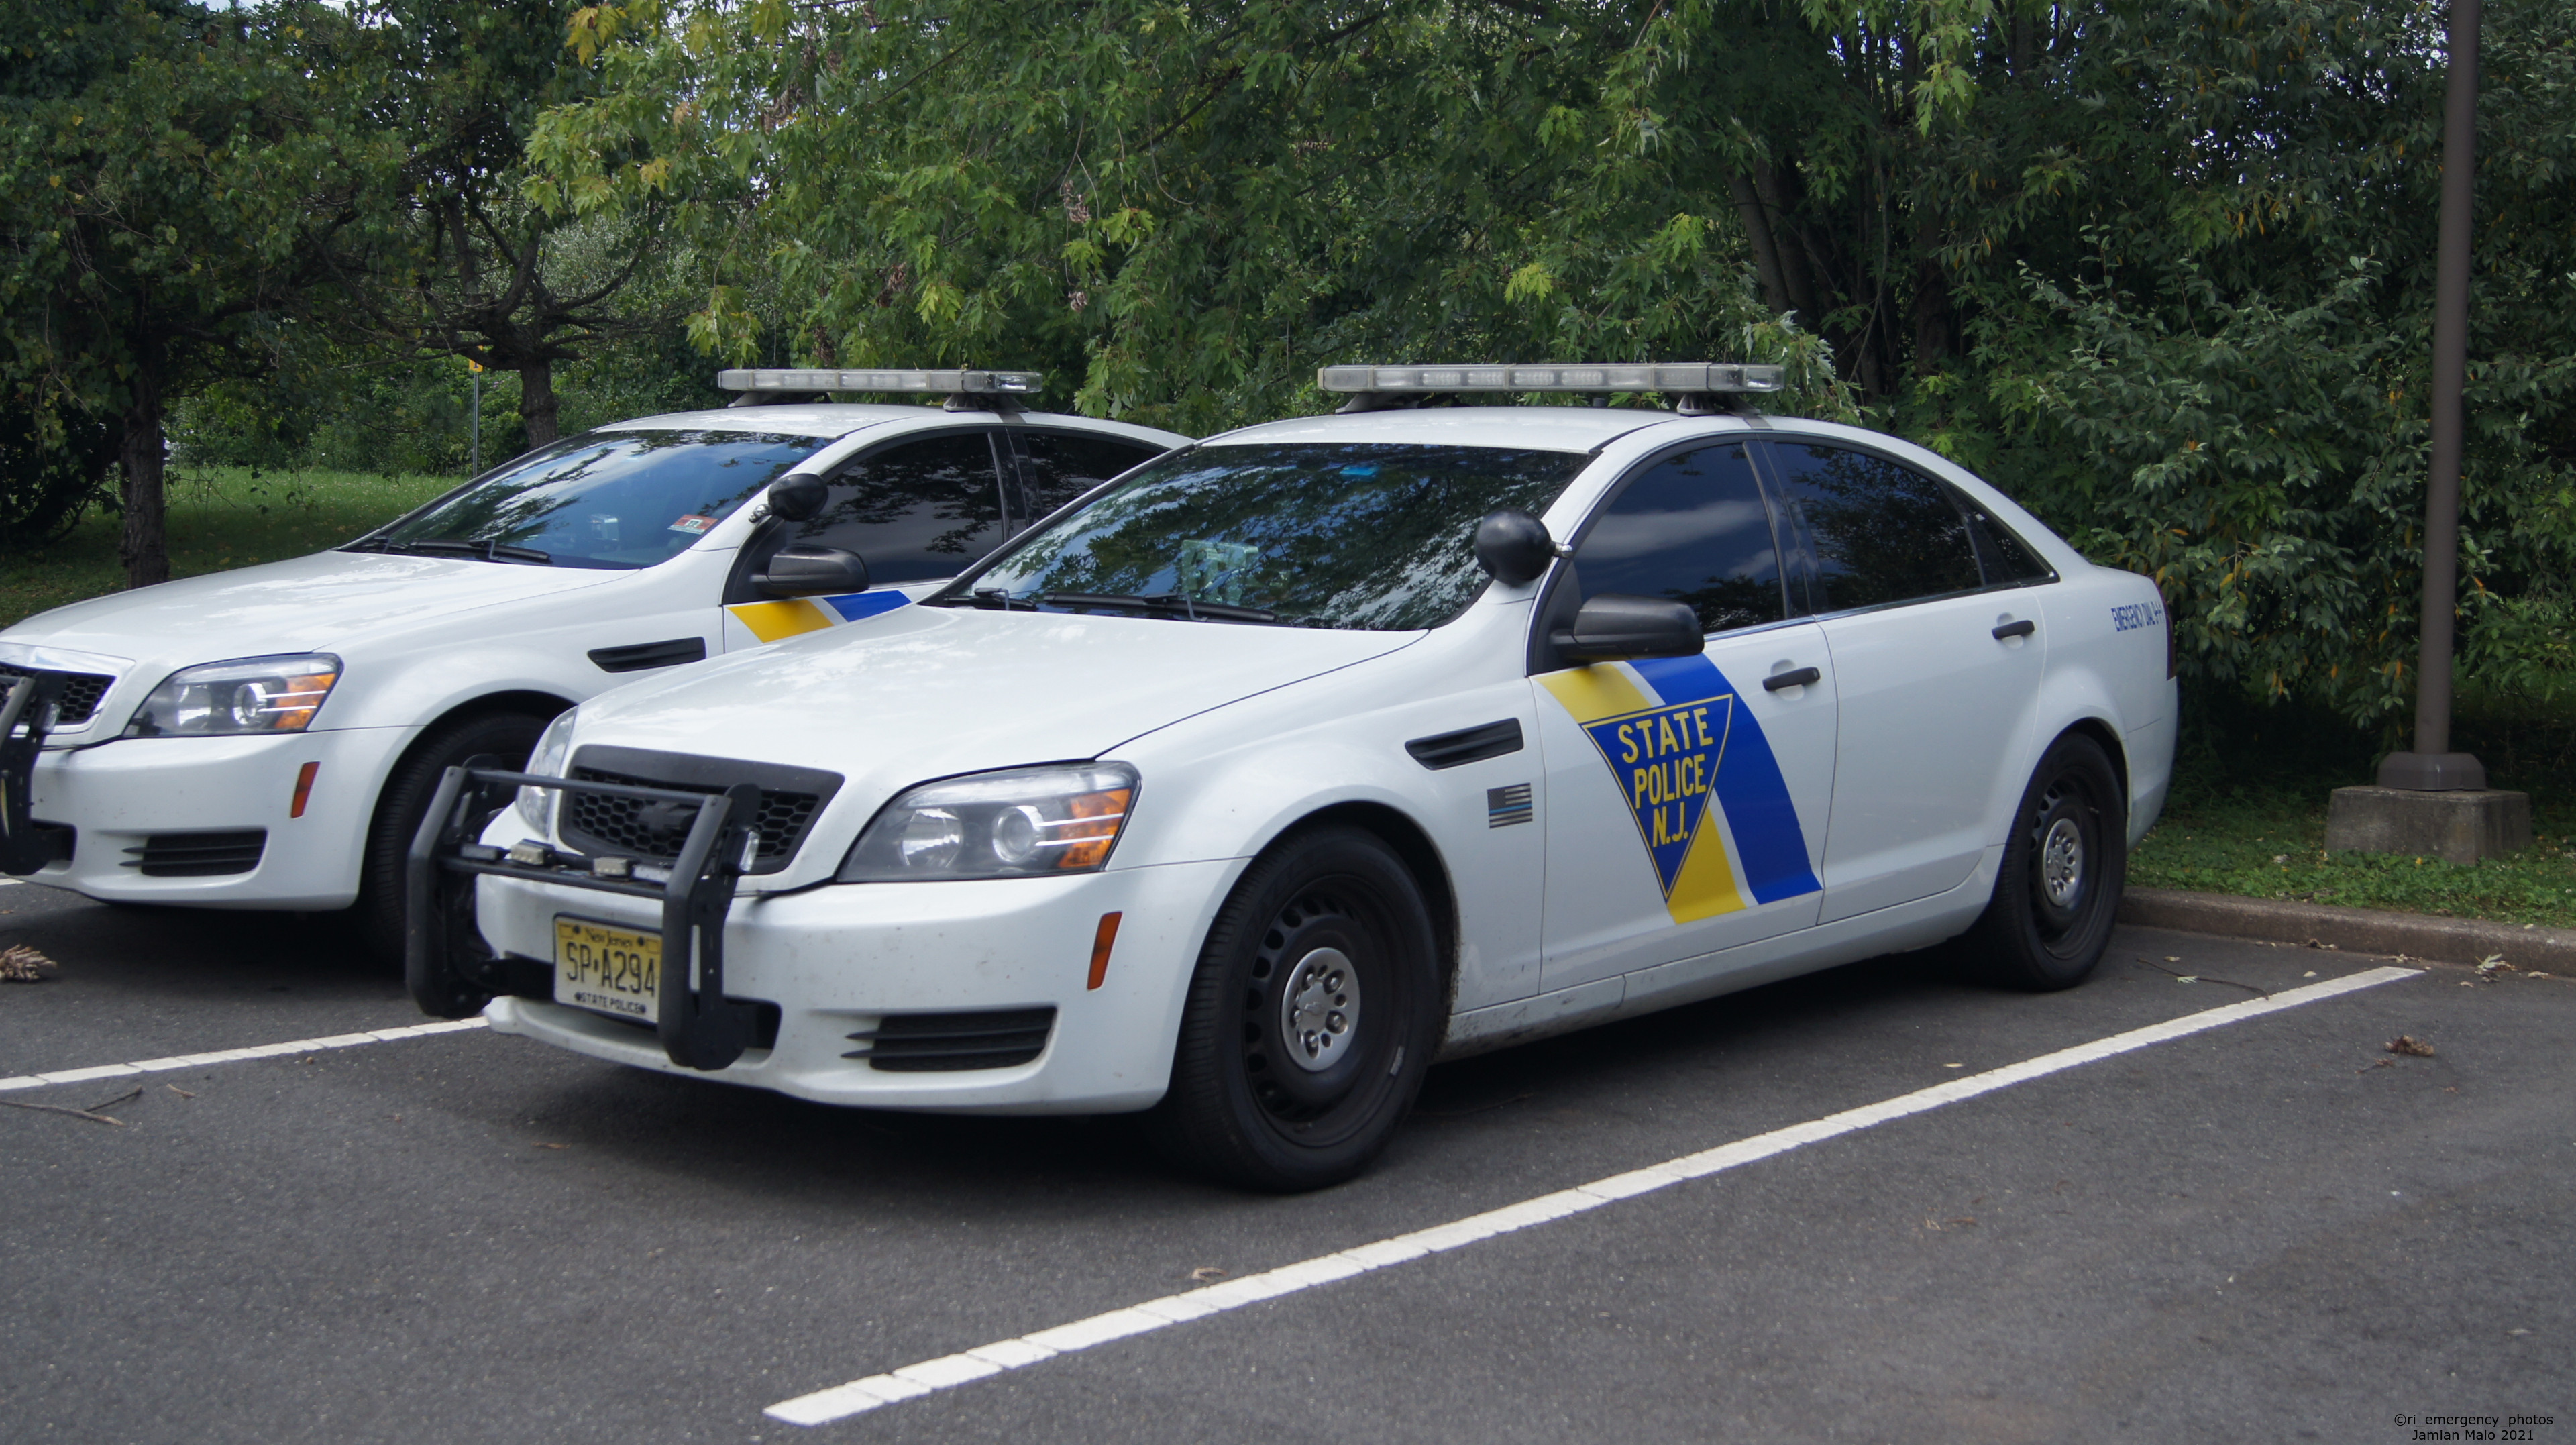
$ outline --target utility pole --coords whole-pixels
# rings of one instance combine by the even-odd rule
[[[2416,715],[2411,750],[2390,753],[2378,767],[2376,787],[2336,789],[2327,834],[2328,849],[2438,854],[2455,863],[2529,846],[2531,833],[2527,795],[2488,789],[2484,766],[2472,755],[2451,751],[2459,506],[2464,424],[2464,392],[2470,288],[2481,0],[2450,0],[2432,366],[2431,422]]]
[[[484,369],[481,364],[469,358],[466,363],[471,377],[472,389],[472,401],[470,427],[470,453],[469,476],[479,475],[480,379]]]

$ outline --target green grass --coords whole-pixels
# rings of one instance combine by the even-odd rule
[[[2524,790],[2533,798],[2535,843],[2522,853],[2457,867],[2434,857],[2325,852],[2323,838],[2332,788],[2371,781],[2376,754],[2358,737],[2283,714],[2190,718],[2185,728],[2201,740],[2178,759],[2174,793],[2161,820],[2130,858],[2129,882],[2140,885],[2548,926],[2576,927],[2576,723],[2575,719],[2547,710],[2465,696],[2455,727],[2455,745],[2482,758],[2494,786]]]
[[[168,533],[173,577],[191,576],[304,555],[338,545],[459,484],[458,477],[311,471],[263,472],[242,468],[173,468],[169,477]],[[40,550],[0,556],[0,628],[68,603],[121,590],[125,574],[118,556],[122,517],[92,511],[70,535]]]

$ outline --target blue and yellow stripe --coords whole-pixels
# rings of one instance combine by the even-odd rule
[[[731,605],[726,608],[763,644],[802,634],[879,615],[910,603],[906,594],[890,588],[859,593]]]

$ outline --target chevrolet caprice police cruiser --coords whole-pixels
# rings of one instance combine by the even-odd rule
[[[452,772],[413,853],[420,916],[407,969],[423,1006],[601,1058],[837,1103],[901,1109],[1028,1113],[1148,1110],[1154,1136],[1198,1169],[1252,1187],[1299,1190],[1350,1177],[1386,1143],[1433,1061],[1954,937],[1992,973],[2032,989],[2078,983],[2105,947],[2130,845],[2159,813],[2174,741],[2175,687],[2161,604],[2148,579],[2093,566],[1999,491],[1921,447],[1849,427],[1729,411],[1727,403],[1780,385],[1775,368],[1328,367],[1344,412],[1246,427],[1161,458],[1021,537],[917,606],[615,690],[554,721],[527,773]],[[1415,404],[1547,390],[1679,394],[1679,409]]]
[[[908,601],[1079,493],[1186,439],[1147,428],[1019,409],[1041,380],[1029,372],[728,371],[735,408],[624,421],[528,454],[346,546],[307,558],[174,582],[59,608],[0,632],[0,678],[21,682],[0,705],[0,869],[108,901],[238,908],[335,909],[358,901],[377,946],[399,956],[403,853],[444,770],[479,754],[517,766],[549,719],[569,705],[636,675],[834,625]],[[951,398],[948,406],[831,404],[832,393],[909,393]],[[749,504],[780,478],[796,479],[765,507]]]

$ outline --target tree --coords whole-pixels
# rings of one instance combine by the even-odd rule
[[[2188,677],[2388,718],[2409,691],[2416,583],[2441,60],[2439,15],[2404,0],[1857,0],[1368,0],[1270,5],[1044,0],[1006,7],[886,0],[853,9],[762,0],[614,0],[575,12],[570,34],[602,89],[540,118],[529,141],[544,205],[589,212],[664,201],[718,274],[692,328],[708,350],[746,360],[779,337],[814,363],[1030,363],[1079,377],[1078,405],[1195,431],[1322,404],[1305,379],[1320,360],[1454,357],[1785,360],[1801,368],[1801,410],[1865,417],[1980,467],[2101,559],[2155,573],[2174,605]],[[2500,0],[2490,7],[2472,453],[2464,531],[2468,654],[2525,687],[2539,684],[2501,661],[2568,617],[2576,434],[2567,274],[2576,274],[2576,195],[2563,184],[2576,134],[2576,21],[2550,0]]]
[[[335,10],[294,1],[222,15],[172,0],[4,0],[0,28],[15,48],[0,93],[0,363],[21,405],[38,417],[110,419],[119,431],[124,531],[121,553],[131,587],[168,579],[163,497],[164,419],[170,402],[217,375],[258,373],[266,364],[254,336],[260,319],[306,305],[330,279],[325,253],[368,228],[367,200],[389,157],[380,137],[332,99],[331,76],[346,73],[348,26]]]
[[[575,218],[525,200],[521,167],[528,129],[545,108],[575,102],[595,89],[590,71],[572,62],[563,40],[571,8],[557,0],[378,0],[360,13],[371,42],[380,50],[389,88],[381,107],[410,150],[401,172],[410,221],[409,250],[395,285],[360,288],[377,301],[369,316],[379,334],[426,355],[459,357],[520,377],[520,410],[530,446],[550,444],[559,433],[554,367],[586,357],[597,344],[669,324],[670,314],[621,303],[658,251],[657,207],[648,200],[631,212]]]

